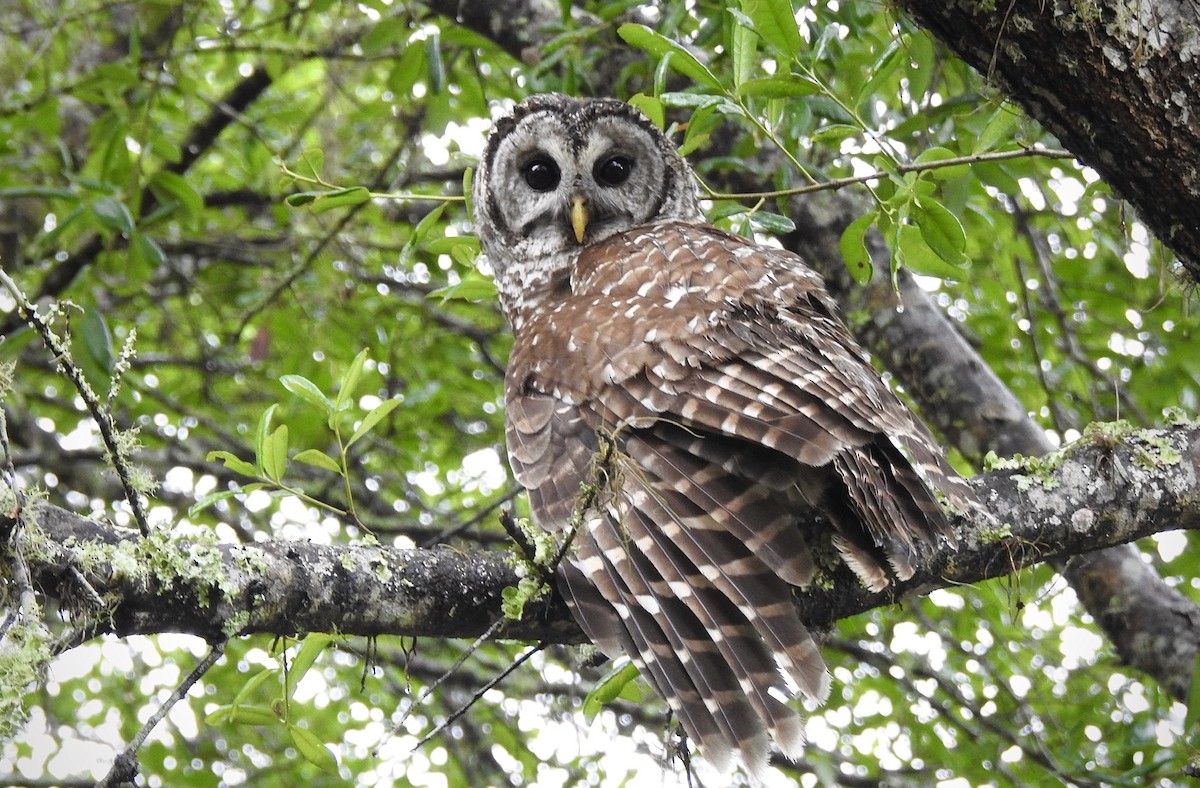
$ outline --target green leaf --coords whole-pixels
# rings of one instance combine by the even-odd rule
[[[957,217],[942,204],[931,197],[920,197],[915,202],[909,217],[919,226],[922,237],[931,249],[943,260],[953,265],[964,266],[969,262],[964,253],[966,242],[965,232]]]
[[[686,156],[705,145],[710,138],[712,132],[721,123],[722,116],[718,109],[722,106],[721,102],[713,102],[700,107],[694,112],[689,120],[683,140],[678,147],[678,151],[681,156]]]
[[[296,193],[289,195],[285,198],[285,203],[291,207],[301,207],[313,203],[323,192],[308,191]]]
[[[274,414],[278,407],[277,403],[271,405],[262,412],[256,426],[254,440],[255,459],[258,470],[261,474],[263,467],[263,459],[267,452],[266,442],[271,430]]]
[[[263,453],[258,459],[267,477],[275,481],[282,479],[286,470],[288,441],[288,428],[285,424],[280,426],[267,437],[263,444]]]
[[[353,394],[357,390],[368,354],[368,349],[363,349],[354,358],[341,379],[338,392],[334,401],[334,411],[340,413],[347,407]]]
[[[741,0],[741,10],[753,22],[755,31],[772,47],[789,58],[796,58],[802,50],[803,43],[790,0]]]
[[[660,129],[664,128],[665,120],[665,115],[662,102],[657,98],[639,93],[631,97],[628,102],[632,106],[638,109],[653,123]]]
[[[725,101],[722,97],[705,94],[674,92],[660,93],[659,98],[663,103],[665,107],[685,109],[697,109],[716,105]]]
[[[135,264],[149,271],[153,271],[164,265],[167,261],[166,255],[158,243],[144,233],[136,231],[130,234],[130,250]]]
[[[343,470],[336,460],[331,457],[327,454],[317,449],[306,449],[294,455],[291,460],[315,467],[341,474]]]
[[[796,229],[795,222],[786,216],[766,211],[756,211],[748,215],[753,229],[777,235],[790,233]]]
[[[182,175],[166,170],[160,170],[151,177],[148,185],[161,203],[167,204],[172,203],[177,205],[185,221],[192,223],[198,221],[205,207],[203,198]]]
[[[426,51],[424,47],[408,45],[403,47],[400,56],[394,60],[391,70],[387,78],[387,86],[397,94],[408,96],[425,68]],[[392,17],[406,27],[411,23],[404,17]]]
[[[976,154],[986,152],[1013,142],[1015,130],[1020,120],[1020,113],[1015,107],[1007,103],[1002,103],[992,115],[987,122],[979,137],[973,150]]]
[[[458,283],[435,289],[428,294],[428,298],[437,298],[442,303],[453,300],[477,303],[490,303],[496,299],[498,291],[494,280],[472,271],[463,277]]]
[[[289,724],[288,728],[294,745],[303,758],[316,766],[322,771],[333,776],[338,775],[337,761],[333,752],[310,731],[304,728]]]
[[[899,39],[893,39],[877,58],[868,71],[869,76],[858,91],[855,101],[856,105],[865,100],[872,100],[882,82],[892,75],[901,63],[903,50]]]
[[[787,75],[761,78],[747,80],[738,87],[738,94],[745,97],[768,98],[794,98],[812,95],[823,92],[820,84],[813,80],[803,76],[794,74]]]
[[[0,188],[0,199],[9,198],[16,198],[39,197],[66,199],[74,201],[78,200],[78,196],[72,189],[31,185],[23,186]]]
[[[369,412],[364,418],[345,446],[349,447],[365,435],[402,402],[398,397],[384,401]]]
[[[752,30],[753,22],[739,12],[735,12],[741,17],[745,19],[748,24],[736,23],[732,31],[732,45],[731,57],[733,64],[734,85],[739,87],[750,79],[759,61],[757,56],[758,38]]]
[[[258,469],[252,464],[241,459],[229,452],[221,450],[209,452],[206,458],[206,462],[221,461],[226,468],[240,474],[251,477],[259,477]],[[225,491],[231,493],[242,492],[241,491]],[[223,493],[219,493],[220,496],[229,497]]]
[[[406,53],[410,50],[416,50],[420,51],[420,47],[405,46],[408,37],[411,32],[410,19],[400,15],[383,18],[374,23],[358,43],[364,54],[371,57],[399,49]]]
[[[317,407],[325,414],[330,416],[334,411],[334,405],[314,383],[301,375],[288,374],[280,377],[280,381],[284,388],[301,399]]]
[[[920,103],[928,91],[935,74],[934,61],[934,49],[932,41],[929,35],[923,32],[915,32],[907,36],[906,43],[910,64],[906,74],[909,81],[909,92],[913,100]]]
[[[622,24],[617,31],[619,36],[628,44],[659,58],[670,58],[670,66],[683,75],[714,90],[723,92],[723,86],[716,76],[687,50],[677,43],[640,24]]]
[[[279,715],[272,708],[261,706],[248,706],[233,704],[219,707],[205,717],[205,722],[210,725],[233,724],[266,725],[270,726],[277,725],[281,722]]]
[[[924,164],[958,158],[958,154],[945,147],[931,147],[921,152],[914,161],[915,164]],[[967,164],[956,164],[925,171],[932,177],[939,180],[943,180],[967,174],[971,167]]]
[[[479,252],[480,246],[477,238],[470,236],[445,236],[429,240],[423,247],[432,254],[449,254],[453,256],[460,248],[470,249],[473,254]]]
[[[642,700],[640,690],[634,682],[639,674],[637,667],[632,661],[622,660],[595,684],[584,700],[583,711],[586,718],[590,721],[607,705],[618,698],[633,692],[637,695],[633,700]]]
[[[462,182],[462,193],[464,197],[465,204],[468,222],[474,224],[473,183],[475,171],[473,167],[467,166],[464,170]]]
[[[444,90],[446,81],[445,66],[440,45],[440,37],[435,28],[426,39],[427,67],[427,76],[429,91],[435,95],[439,94]]]
[[[249,679],[239,690],[233,701],[232,705],[236,707],[241,705],[249,698],[256,688],[273,677],[279,672],[277,667],[265,667]]]
[[[87,365],[92,366],[95,371],[95,379],[90,381],[98,388],[106,388],[105,383],[113,371],[115,358],[112,345],[112,337],[106,320],[98,308],[93,307],[85,311],[77,323],[76,333],[81,341],[83,351],[78,360]]]
[[[856,282],[863,285],[870,280],[873,270],[873,266],[865,240],[865,235],[876,220],[877,215],[874,211],[859,217],[844,230],[840,238],[839,247],[847,269]]]
[[[843,140],[860,135],[862,131],[859,127],[846,124],[832,124],[819,129],[810,136],[814,143],[830,144],[839,143]]]
[[[305,192],[289,195],[286,199],[287,204],[294,207],[309,205],[311,210],[315,213],[320,213],[341,207],[357,205],[369,201],[371,197],[371,193],[366,187],[357,186],[321,192]]]
[[[223,490],[207,494],[188,508],[187,513],[189,518],[194,518],[198,515],[205,509],[219,502],[236,496],[243,493],[245,489],[239,488]],[[209,460],[213,459],[210,453]]]
[[[1186,703],[1186,710],[1183,729],[1185,733],[1191,732],[1200,721],[1200,654],[1198,654],[1194,662]]]
[[[313,179],[320,181],[324,170],[325,155],[323,149],[316,147],[308,147],[301,152],[296,168],[298,173]]]
[[[102,227],[121,233],[127,233],[133,230],[135,224],[131,213],[124,203],[110,196],[105,196],[97,199],[91,206],[92,213]]]
[[[413,233],[409,240],[409,244],[414,245],[423,243],[430,234],[439,221],[446,208],[446,204],[442,203],[427,214],[420,220],[414,229]]]
[[[333,636],[325,633],[311,633],[305,637],[301,646],[295,657],[289,665],[286,673],[289,686],[288,695],[294,693],[296,686],[312,666],[321,653],[333,640]]]
[[[959,279],[963,275],[961,270],[945,261],[929,247],[918,227],[913,224],[902,224],[897,228],[895,252],[898,265],[918,274],[942,278]]]

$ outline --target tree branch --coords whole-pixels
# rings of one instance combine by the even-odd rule
[[[87,519],[44,503],[28,519],[37,525],[19,535],[34,584],[42,593],[59,598],[68,611],[90,607],[70,575],[75,570],[103,598],[114,600],[108,609],[75,614],[81,640],[105,633],[121,635],[184,632],[216,642],[232,635],[256,633],[287,634],[317,631],[356,635],[476,637],[500,617],[502,590],[519,582],[515,563],[498,553],[466,554],[448,549],[399,549],[367,544],[330,546],[304,542],[267,542],[250,545],[220,544],[158,534],[143,540],[136,533]],[[815,585],[796,595],[804,619],[815,627],[941,587],[960,587],[1046,561],[1108,547],[1163,531],[1200,528],[1200,425],[1191,424],[1164,431],[1134,430],[1108,424],[1061,453],[973,479],[982,511],[954,516],[962,544],[933,556],[926,570],[881,594],[872,594],[840,563]],[[530,608],[525,620],[505,625],[500,637],[563,643],[582,642],[582,636],[558,597]]]

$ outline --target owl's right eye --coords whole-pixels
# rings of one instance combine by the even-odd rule
[[[544,192],[552,190],[559,184],[561,175],[559,167],[553,160],[543,157],[539,157],[525,164],[522,170],[523,177],[528,186],[537,192]]]

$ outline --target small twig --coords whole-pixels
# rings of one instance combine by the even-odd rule
[[[67,568],[67,575],[84,593],[87,597],[98,610],[103,610],[107,606],[105,602],[91,584],[76,566],[72,565]]]
[[[497,686],[501,681],[511,674],[535,654],[543,650],[547,644],[543,641],[531,647],[500,673],[480,687],[469,700],[449,715],[446,719],[418,741],[413,747],[414,751],[421,748],[461,717],[490,690]]]
[[[946,167],[1031,157],[1055,159],[1075,159],[1075,154],[1065,150],[1028,147],[1012,150],[962,156],[926,162],[898,164],[895,169],[899,173],[921,172]],[[727,193],[717,192],[704,185],[705,199],[726,200],[757,199],[795,196],[827,190],[837,190],[845,187],[888,177],[891,173],[884,171],[876,171],[868,174],[834,179],[820,183],[784,190],[742,193]]]
[[[154,728],[169,712],[173,706],[185,697],[195,683],[217,662],[224,653],[226,641],[222,640],[212,645],[210,652],[193,670],[172,693],[132,739],[127,747],[115,758],[113,766],[103,779],[96,783],[96,788],[112,788],[126,782],[132,782],[138,771],[137,751]]]
[[[509,537],[518,547],[527,561],[534,562],[536,554],[536,547],[531,543],[522,529],[518,526],[509,509],[502,509],[499,514],[499,521]]]
[[[59,371],[71,380],[96,424],[122,486],[124,493],[140,532],[144,536],[150,535],[150,528],[144,507],[137,491],[133,486],[131,471],[117,444],[117,428],[111,413],[104,407],[77,365],[68,361],[68,351],[48,325],[37,313],[36,308],[4,270],[0,267],[0,281],[17,302],[18,310],[23,318],[39,335],[54,359]]]

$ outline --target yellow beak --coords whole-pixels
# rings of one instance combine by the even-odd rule
[[[589,216],[585,201],[582,196],[577,195],[572,198],[572,202],[570,214],[571,223],[578,243],[583,244],[585,233]]]

